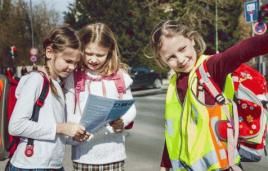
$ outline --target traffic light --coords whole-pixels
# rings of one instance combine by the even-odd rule
[[[10,47],[10,51],[9,54],[10,52],[10,56],[14,61],[14,59],[17,55],[17,50],[15,46],[14,45]]]
[[[265,4],[261,6],[260,9],[259,21],[261,22],[268,23],[268,4]]]

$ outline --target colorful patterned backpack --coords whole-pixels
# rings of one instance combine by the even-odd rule
[[[244,64],[240,65],[231,75],[233,86],[234,93],[230,92],[226,93],[223,97],[223,94],[216,83],[212,79],[209,74],[206,67],[205,61],[199,68],[197,72],[199,72],[199,80],[201,80],[202,84],[210,93],[215,98],[218,103],[224,103],[226,97],[234,101],[237,108],[237,112],[238,116],[234,116],[227,121],[218,121],[215,128],[218,136],[221,140],[227,140],[228,135],[227,132],[227,128],[232,127],[234,132],[238,130],[238,138],[236,146],[241,157],[241,161],[251,161],[253,162],[260,161],[262,157],[266,155],[266,148],[267,120],[267,106],[268,102],[267,93],[267,85],[266,80],[259,72],[252,68]],[[240,128],[237,130],[233,129],[236,127]]]

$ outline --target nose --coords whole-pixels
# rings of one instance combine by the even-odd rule
[[[179,53],[176,54],[176,55],[178,63],[181,64],[183,63],[185,59],[183,55]]]
[[[93,62],[97,62],[97,58],[94,54],[92,57],[91,55],[90,61]]]

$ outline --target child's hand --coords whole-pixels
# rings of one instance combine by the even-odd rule
[[[86,134],[85,128],[79,124],[77,123],[59,123],[61,124],[57,124],[57,129],[56,127],[57,133],[59,133],[64,134],[71,137],[77,137],[82,136]]]
[[[112,127],[114,132],[119,133],[121,133],[123,131],[124,125],[123,120],[121,119],[117,119],[117,120],[110,122],[110,124]]]
[[[86,131],[85,130],[84,134],[81,134],[77,136],[73,137],[73,140],[80,142],[83,142],[87,140],[87,138],[88,140],[90,136],[91,138],[93,135]]]

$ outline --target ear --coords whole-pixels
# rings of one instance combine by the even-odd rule
[[[49,59],[52,59],[54,56],[54,52],[51,46],[47,46],[45,50],[46,57]]]

